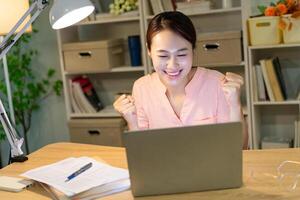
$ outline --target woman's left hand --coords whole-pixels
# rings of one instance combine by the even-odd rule
[[[225,93],[226,98],[231,108],[232,107],[239,108],[241,107],[240,98],[240,91],[241,87],[244,83],[243,77],[237,74],[229,72],[227,72],[223,81],[223,90]]]

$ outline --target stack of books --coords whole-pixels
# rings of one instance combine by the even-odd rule
[[[261,65],[256,65],[253,67],[254,73],[253,72],[256,88],[257,86],[257,97],[256,99],[264,101],[266,100],[275,101],[283,101],[287,99],[287,94],[286,85],[284,80],[280,63],[280,62],[277,56],[276,58],[266,59],[262,59],[259,61]]]
[[[81,157],[77,158],[71,157],[56,163],[44,166],[26,172],[20,175],[27,178],[28,178],[37,182],[51,195],[52,199],[62,200],[71,199],[93,199],[113,194],[119,192],[127,190],[130,188],[130,183],[128,170],[111,166],[105,163],[96,161],[97,160],[87,157]]]
[[[194,1],[184,2],[180,2],[176,3],[177,6],[177,10],[184,13],[184,14],[189,15],[196,14],[210,10],[213,8],[213,5],[211,1],[205,0],[196,0]]]
[[[103,109],[103,105],[100,100],[91,82],[88,77],[84,76],[79,76],[69,80],[70,88],[70,98],[71,102],[72,112],[77,113],[95,113]]]
[[[150,0],[151,5],[153,12],[154,15],[158,14],[165,11],[174,11],[176,8],[175,0]]]

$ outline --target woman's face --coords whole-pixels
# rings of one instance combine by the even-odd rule
[[[166,87],[172,87],[185,86],[188,81],[188,75],[190,71],[192,66],[193,54],[192,44],[188,41],[179,35],[169,30],[164,30],[156,34],[152,39],[151,49],[148,53],[152,60],[155,70]]]

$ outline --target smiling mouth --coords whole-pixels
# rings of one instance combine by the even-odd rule
[[[164,70],[164,73],[168,75],[170,77],[178,77],[176,76],[180,75],[180,73],[184,70],[183,69],[176,71],[172,72],[168,72]]]

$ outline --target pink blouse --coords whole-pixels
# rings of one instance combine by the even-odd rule
[[[139,129],[149,129],[182,126],[216,123],[228,122],[230,118],[230,111],[228,103],[223,92],[221,82],[224,78],[223,74],[214,70],[211,70],[200,67],[198,67],[192,79],[185,88],[186,96],[181,111],[180,116],[177,116],[170,103],[166,95],[166,88],[160,80],[156,72],[149,75],[147,75],[135,81],[133,88],[133,98],[134,98],[137,111],[138,125]]]

